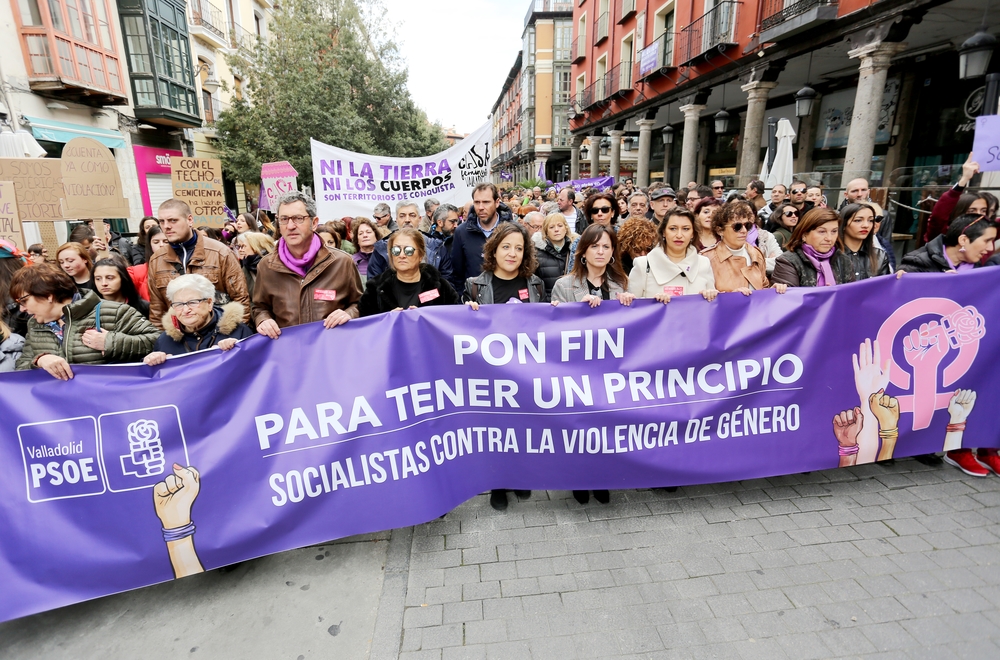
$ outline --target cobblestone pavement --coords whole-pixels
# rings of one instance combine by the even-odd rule
[[[674,493],[650,490],[613,491],[611,504],[578,505],[566,491],[535,492],[529,501],[513,501],[505,514],[492,511],[485,496],[476,497],[438,521],[413,528],[398,658],[402,660],[629,658],[762,658],[768,660],[848,657],[1000,659],[1000,477],[974,478],[946,465],[928,468],[908,458],[892,463],[742,482],[683,488]]]

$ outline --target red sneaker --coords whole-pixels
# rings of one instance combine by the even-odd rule
[[[944,461],[958,468],[970,476],[985,477],[990,474],[990,470],[978,461],[970,449],[962,449],[948,452],[944,455]]]
[[[1000,457],[996,450],[979,450],[978,454],[976,458],[979,463],[989,470],[998,475],[1000,475]]]

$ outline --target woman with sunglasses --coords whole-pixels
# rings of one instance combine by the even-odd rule
[[[614,195],[609,192],[602,192],[590,196],[585,200],[583,211],[588,226],[592,224],[596,224],[609,227],[614,231],[615,221],[618,216],[618,205]],[[577,247],[579,240],[579,236],[571,245],[566,272],[569,273],[573,266]]]
[[[359,303],[359,312],[362,317],[393,311],[412,309],[429,306],[459,304],[459,297],[450,283],[442,278],[439,271],[432,265],[423,263],[426,249],[423,234],[413,227],[404,227],[391,234],[386,242],[389,259],[389,269],[370,280]]]
[[[777,259],[772,276],[773,282],[798,287],[830,286],[855,281],[853,262],[839,247],[840,228],[841,220],[840,215],[832,209],[813,209],[806,212],[786,245],[787,251]]]
[[[751,205],[744,201],[736,201],[725,205],[714,214],[712,222],[713,231],[718,240],[716,244],[702,253],[710,260],[714,276],[715,288],[721,292],[732,292],[737,291],[749,296],[752,291],[770,287],[766,272],[766,258],[759,248],[747,243],[747,235],[755,225],[756,216]],[[785,293],[785,285],[778,284],[774,287],[778,293]]]
[[[683,207],[676,207],[668,211],[657,229],[659,243],[647,256],[636,258],[629,276],[629,292],[640,298],[654,298],[663,303],[668,303],[673,295],[701,294],[708,301],[713,301],[719,292],[715,289],[713,270],[709,259],[699,253],[701,247],[694,229],[695,219],[693,213]]]
[[[765,227],[767,231],[771,232],[780,247],[784,249],[800,219],[800,212],[793,204],[782,204],[771,215]]]
[[[846,205],[840,212],[842,219],[840,231],[841,243],[844,253],[850,260],[853,266],[855,282],[890,273],[890,266],[888,256],[876,239],[876,210],[866,202]]]
[[[218,346],[220,350],[227,351],[235,347],[238,341],[254,334],[250,327],[242,322],[244,306],[234,301],[221,306],[214,303],[216,291],[211,281],[199,274],[185,274],[174,279],[167,286],[166,295],[170,305],[162,320],[164,331],[157,339],[152,352],[142,361],[151,366],[162,364],[169,355],[181,355]]]

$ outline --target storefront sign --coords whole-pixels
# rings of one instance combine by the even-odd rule
[[[490,162],[491,123],[486,123],[456,145],[438,154],[420,158],[398,158],[359,154],[311,140],[314,186],[319,216],[325,220],[345,216],[371,215],[373,207],[381,201],[394,208],[397,201],[408,200],[421,205],[426,197],[435,197],[441,202],[461,206],[471,199],[474,186],[489,180]]]
[[[167,149],[135,145],[133,150],[144,214],[148,216],[154,215],[164,196],[170,194],[166,188],[171,185],[170,181],[171,169],[170,165],[172,157],[180,157],[184,154],[180,150]]]
[[[22,250],[26,249],[21,222],[18,212],[14,182],[8,181],[0,181],[0,239],[4,239],[13,243]]]
[[[279,161],[281,162],[266,163],[262,165],[261,174],[263,193],[260,198],[262,211],[276,211],[276,202],[282,196],[297,189],[297,172],[288,161]]]
[[[106,146],[91,138],[79,137],[71,140],[64,146],[60,165],[63,183],[64,196],[61,202],[63,217],[69,219],[94,219],[128,218],[131,212],[123,195],[120,175],[114,156]]]
[[[284,329],[276,341],[256,334],[228,352],[212,350],[168,360],[160,366],[74,366],[75,379],[61,382],[40,369],[0,375],[0,621],[333,539],[427,522],[489,489],[625,489],[706,484],[823,470],[962,447],[997,448],[1000,408],[990,400],[1000,386],[1000,344],[993,335],[1000,323],[1000,269],[985,268],[966,273],[881,277],[841,286],[722,294],[710,304],[698,295],[593,308],[581,303],[484,305],[477,313],[462,305],[381,314],[325,331],[321,322]]]
[[[1000,115],[989,115],[976,118],[976,128],[973,148],[972,152],[980,166],[980,170],[984,172],[991,171],[1000,171]]]
[[[174,198],[186,202],[191,209],[195,225],[200,226],[223,227],[227,219],[223,186],[221,161],[216,159],[185,157],[171,157],[171,174]]]

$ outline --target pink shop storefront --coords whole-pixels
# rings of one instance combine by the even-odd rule
[[[173,197],[170,171],[170,158],[174,156],[178,157],[184,155],[179,150],[135,145],[133,149],[142,201],[144,215],[155,215],[156,210],[162,202]]]

